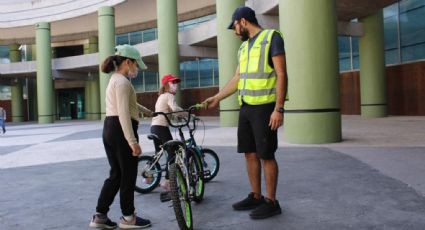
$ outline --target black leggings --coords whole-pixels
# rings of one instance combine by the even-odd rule
[[[150,130],[152,134],[154,134],[158,136],[162,143],[163,144],[170,140],[174,139],[173,138],[170,131],[169,127],[165,126],[156,125],[152,125]],[[170,150],[172,151],[167,151],[167,163],[165,167],[166,174],[164,178],[169,179],[168,164],[168,163],[172,158],[174,155],[174,150]]]
[[[121,125],[117,116],[105,117],[103,133],[103,142],[108,160],[110,165],[110,175],[105,181],[98,199],[98,203],[96,209],[97,212],[105,214],[109,211],[109,208],[113,201],[118,191],[120,191],[120,204],[123,216],[128,216],[133,214],[135,210],[134,203],[134,191],[137,175],[138,157],[132,156],[132,150],[124,136]],[[138,141],[137,129],[138,127],[138,121],[132,120],[133,131]]]

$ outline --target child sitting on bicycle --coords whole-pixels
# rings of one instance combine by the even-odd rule
[[[179,78],[170,74],[166,74],[161,80],[162,85],[160,89],[158,94],[159,96],[156,102],[155,107],[155,112],[162,112],[166,113],[184,110],[178,106],[175,99],[175,95],[177,91],[180,80]],[[173,139],[169,127],[168,123],[165,117],[161,116],[157,116],[152,118],[151,133],[157,135],[163,144],[164,143]],[[160,196],[161,201],[163,202],[171,200],[170,194],[169,177],[168,168],[168,164],[166,164],[166,171],[165,180],[161,184],[164,190]],[[169,155],[173,151],[168,151],[167,162],[173,157]]]

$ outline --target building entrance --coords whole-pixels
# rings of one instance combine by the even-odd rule
[[[84,88],[73,88],[69,89],[62,89],[58,90],[58,98],[59,118],[60,120],[81,119],[85,118],[84,117]]]

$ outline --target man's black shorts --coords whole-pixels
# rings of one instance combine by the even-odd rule
[[[274,102],[269,104],[259,105],[252,105],[242,104],[239,115],[238,134],[238,152],[240,153],[255,152],[260,159],[274,159],[277,146],[277,130],[272,131],[269,125],[270,118],[275,106]]]

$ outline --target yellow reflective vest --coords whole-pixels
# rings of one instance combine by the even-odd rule
[[[242,105],[242,101],[251,105],[257,105],[271,103],[276,101],[276,93],[275,89],[277,76],[273,68],[268,64],[269,53],[272,36],[275,31],[282,35],[279,31],[273,30],[263,30],[258,35],[251,48],[249,50],[249,41],[243,42],[239,49],[239,63],[240,79],[238,83],[238,97],[239,105]]]

